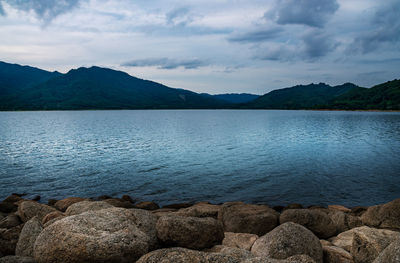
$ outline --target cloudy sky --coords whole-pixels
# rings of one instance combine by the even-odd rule
[[[172,87],[210,93],[247,92],[262,94],[274,89],[300,84],[324,82],[334,85],[350,82],[367,87],[392,79],[400,78],[400,0],[394,0],[214,0],[40,0],[0,0],[0,61],[34,66],[53,71],[67,72],[71,68],[96,65],[121,70],[138,77],[156,81]]]

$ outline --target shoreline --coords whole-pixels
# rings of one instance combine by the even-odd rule
[[[395,263],[394,259],[399,256],[400,238],[400,198],[390,202],[373,206],[360,206],[348,208],[338,204],[325,207],[317,206],[303,207],[300,203],[274,207],[238,202],[228,202],[216,205],[205,202],[172,204],[161,207],[153,202],[138,202],[128,195],[124,195],[119,198],[104,196],[93,198],[70,197],[60,200],[51,199],[45,204],[39,203],[39,195],[33,200],[24,199],[22,195],[13,194],[0,202],[0,263],[12,262],[35,263],[58,262],[130,262],[147,263],[164,262],[265,263],[273,262],[278,263]],[[90,250],[81,250],[83,246]]]

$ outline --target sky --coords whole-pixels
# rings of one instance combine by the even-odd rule
[[[88,67],[95,65],[124,71],[134,76],[159,82],[168,86],[213,94],[228,93],[245,93],[264,94],[272,90],[296,85],[322,82],[332,85],[340,85],[348,81],[367,88],[400,77],[400,0],[394,0],[214,0],[51,0],[0,0],[0,61],[33,66],[52,71],[57,70],[64,73],[73,68]]]

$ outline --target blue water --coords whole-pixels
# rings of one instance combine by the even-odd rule
[[[28,197],[41,194],[43,201],[71,196],[94,197],[105,194],[113,196],[128,194],[139,200],[152,200],[163,204],[180,202],[209,201],[217,203],[236,200],[274,205],[283,205],[296,202],[306,205],[315,204],[369,205],[386,202],[400,197],[400,113],[364,112],[212,110],[169,111],[76,111],[54,112],[0,112],[0,198],[4,198],[13,192],[26,193]]]

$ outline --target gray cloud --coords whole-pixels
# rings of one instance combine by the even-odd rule
[[[400,2],[396,0],[385,2],[385,3],[381,8],[377,10],[371,22],[371,29],[367,32],[360,35],[356,37],[352,45],[349,49],[350,52],[356,52],[369,53],[379,48],[384,44],[391,43],[400,43],[400,21],[399,17],[400,11]]]
[[[278,0],[275,8],[265,14],[265,18],[271,18],[279,24],[285,25],[286,24],[300,24],[307,25],[313,27],[317,27],[322,28],[325,24],[331,15],[335,13],[338,9],[339,5],[336,0]]]
[[[238,34],[228,37],[229,42],[238,42],[242,43],[251,42],[249,43],[256,42],[262,42],[277,37],[282,31],[282,30],[278,28],[275,28],[271,29],[263,29],[251,31],[239,34]]]
[[[329,53],[335,50],[339,44],[339,43],[334,40],[328,35],[327,35],[323,32],[319,32],[315,30],[303,36],[304,48],[304,53],[308,59],[314,59],[325,56]]]
[[[181,67],[182,67],[186,69],[194,69],[205,66],[210,65],[204,61],[197,59],[187,59],[179,60],[167,58],[146,58],[148,59],[144,59],[132,60],[124,63],[120,66],[135,67],[142,67],[155,66],[161,69],[175,69]]]
[[[189,8],[185,7],[179,7],[181,8],[176,8],[168,12],[166,15],[167,24],[170,25],[177,25],[184,26],[189,23],[193,21],[193,17],[189,14]]]
[[[6,2],[13,7],[20,10],[25,11],[32,11],[41,19],[45,21],[50,21],[59,15],[68,12],[72,9],[78,6],[84,0],[56,0],[58,1],[52,0],[3,0],[3,2]],[[1,14],[2,7],[0,7],[0,12]],[[3,12],[4,15],[4,9]]]
[[[1,1],[0,4],[0,15],[5,15],[5,14]]]

